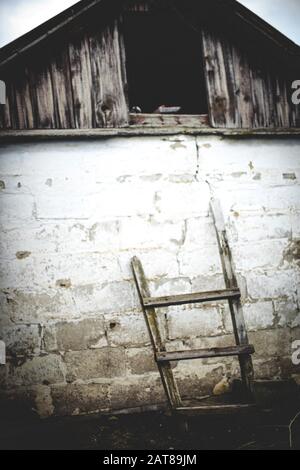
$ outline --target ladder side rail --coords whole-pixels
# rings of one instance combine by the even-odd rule
[[[226,288],[230,289],[234,288],[238,288],[238,284],[233,262],[232,255],[229,245],[226,230],[225,223],[221,208],[220,201],[214,198],[211,198],[210,207],[214,222],[217,238],[221,260],[224,277]],[[248,336],[245,324],[241,301],[239,297],[235,300],[228,300],[235,338],[237,345],[248,345],[249,343]],[[253,365],[251,355],[247,355],[239,357],[242,379],[248,393],[252,396],[254,373]]]
[[[155,354],[166,351],[166,349],[159,330],[156,312],[154,308],[145,308],[144,303],[144,299],[150,297],[150,293],[148,285],[141,262],[136,256],[132,260],[132,268],[136,284],[140,299],[141,305],[149,332],[151,341]],[[182,407],[182,401],[180,395],[173,373],[172,368],[170,363],[157,363],[157,364],[162,381],[169,403],[172,408]]]

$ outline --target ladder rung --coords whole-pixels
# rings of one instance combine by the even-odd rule
[[[236,289],[229,289],[197,293],[179,295],[153,298],[149,298],[147,297],[143,299],[143,304],[145,308],[157,308],[180,305],[198,303],[221,300],[238,299],[241,295],[240,291],[237,287]]]
[[[242,346],[237,346],[221,348],[199,349],[201,350],[184,351],[164,352],[156,353],[156,362],[166,362],[199,359],[234,356],[249,355],[254,354],[255,350],[253,345],[244,345]]]

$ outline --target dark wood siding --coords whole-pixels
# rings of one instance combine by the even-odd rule
[[[161,0],[131,0],[113,3],[119,7],[112,7],[110,0],[105,0],[102,6],[83,14],[59,32],[48,37],[48,31],[43,30],[43,39],[36,45],[36,32],[31,34],[31,44],[27,52],[25,46],[20,53],[16,45],[10,46],[11,62],[4,62],[0,74],[7,86],[7,104],[0,107],[0,128],[20,130],[27,129],[83,129],[127,126],[129,122],[125,49],[122,31],[121,10],[143,12],[171,7],[169,2]],[[269,50],[268,29],[266,34],[260,34],[255,19],[255,28],[250,27],[247,22],[240,22],[227,5],[216,14],[215,4],[222,5],[222,1],[207,2],[204,9],[197,0],[190,0],[181,7],[175,1],[175,12],[183,23],[197,33],[195,48],[200,64],[202,44],[209,119],[211,126],[221,128],[283,128],[300,127],[300,107],[291,103],[291,81],[299,78],[299,74],[290,75],[281,61],[283,56],[287,56],[286,63],[291,63],[294,57],[287,54],[288,40],[284,41],[275,34],[275,46]],[[134,41],[140,40],[133,29],[132,33]],[[295,52],[295,61],[299,61],[300,54]],[[238,12],[238,18],[246,12]],[[192,92],[192,101],[197,97]],[[73,9],[67,14],[74,15]],[[158,76],[161,84],[161,76],[158,71]],[[146,86],[145,93],[149,93]]]
[[[240,47],[224,36],[203,29],[202,38],[209,107],[210,120],[213,127],[249,128],[282,127],[300,127],[299,114],[299,107],[294,106],[291,101],[291,79],[285,70],[280,70],[280,64],[277,71],[266,59],[265,66],[256,64],[254,60]]]
[[[1,106],[0,127],[8,129],[53,129],[119,127],[127,125],[128,119],[126,71],[124,65],[124,42],[119,28],[120,22],[113,19],[108,26],[102,27],[98,31],[77,33],[72,35],[69,41],[54,45],[48,44],[44,49],[37,52],[34,57],[28,56],[1,76],[5,80],[7,87],[7,106]]]

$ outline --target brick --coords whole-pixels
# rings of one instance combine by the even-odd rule
[[[187,349],[204,349],[218,347],[227,347],[234,346],[235,344],[234,336],[231,334],[225,334],[227,335],[222,335],[215,337],[211,337],[191,338],[190,340],[186,341],[185,342],[187,346]],[[216,358],[216,361],[219,362],[221,358]]]
[[[40,350],[40,345],[41,341],[40,334],[40,327],[37,325],[27,325],[25,326],[17,326],[9,328],[4,328],[1,332],[0,337],[5,341],[8,355],[18,356],[31,355],[39,354]]]
[[[137,256],[140,260],[143,266],[146,277],[148,280],[167,277],[170,278],[179,277],[179,271],[176,253],[165,250],[153,250],[145,252],[140,252],[137,250],[127,251],[119,254],[119,262],[121,267],[123,279],[132,280],[133,276],[131,261],[134,256]]]
[[[17,420],[23,419],[25,421],[32,421],[32,419],[37,420],[37,417],[44,418],[52,417],[53,409],[49,386],[37,385],[35,386],[19,387],[19,388],[7,390],[4,392],[0,393],[0,412],[1,418],[7,419],[11,422]]]
[[[100,253],[105,252],[113,251],[119,249],[120,243],[120,224],[118,220],[112,220],[102,221],[96,216],[94,220],[92,218],[90,221],[90,225],[84,230],[87,235],[87,240],[88,246],[91,246],[91,249]]]
[[[276,380],[281,378],[281,367],[280,362],[278,358],[274,359],[263,359],[259,360],[255,359],[255,355],[254,357],[254,362],[253,362],[255,374],[255,379],[258,380]]]
[[[42,323],[47,321],[67,318],[71,319],[78,316],[78,312],[74,309],[74,303],[70,291],[66,289],[45,289],[40,291],[28,290],[21,290],[9,289],[2,292],[2,297],[4,301],[2,305],[7,316],[15,323]]]
[[[7,229],[9,229],[20,226],[20,222],[25,223],[34,219],[33,210],[34,212],[34,198],[30,195],[20,195],[1,194],[0,197],[1,212],[0,215],[0,224],[4,224]]]
[[[209,246],[204,246],[200,249],[195,250],[188,252],[184,251],[180,252],[179,257],[180,275],[188,277],[197,277],[200,275],[208,275],[210,276],[221,272],[221,263],[218,249],[217,245],[207,245]]]
[[[224,140],[217,137],[212,137],[208,138],[200,135],[197,140],[201,155],[201,171],[206,174],[222,173],[229,174],[235,172],[248,171],[250,167],[250,161],[252,162],[252,166],[256,172],[264,170],[275,169],[285,173],[287,168],[291,169],[295,167],[295,162],[297,162],[297,155],[299,151],[299,145],[289,145],[288,152],[285,144],[278,145],[277,141],[255,141],[247,141],[246,145],[240,140],[233,142],[227,142],[224,146]],[[220,165],[220,155],[222,155],[222,161]],[[208,143],[209,147],[205,147]]]
[[[50,351],[56,350],[61,351],[77,351],[85,349],[96,349],[100,346],[107,345],[107,342],[105,338],[105,330],[103,317],[96,319],[87,319],[75,322],[63,322],[59,323],[54,326],[46,326],[44,333],[44,344],[45,350]]]
[[[109,314],[105,316],[105,322],[108,342],[112,346],[130,346],[148,344],[150,339],[143,312],[137,313]]]
[[[259,302],[252,304],[246,304],[243,306],[243,310],[246,326],[249,331],[253,331],[266,329],[271,328],[274,324],[275,320],[273,306],[272,301],[268,302]]]
[[[97,413],[108,410],[109,408],[108,385],[104,384],[67,384],[69,385],[53,386],[51,390],[52,400],[53,398],[54,416],[72,416],[86,414]]]
[[[292,210],[299,210],[300,206],[299,197],[299,190],[297,186],[289,187],[284,186],[275,188],[267,188],[261,189],[261,185],[257,185],[250,188],[243,187],[238,191],[226,191],[223,187],[222,202],[224,213],[229,213],[230,210],[241,213],[245,212],[249,214],[254,213],[261,213],[262,211],[272,213],[276,213],[280,212],[287,213]]]
[[[153,185],[135,184],[128,183],[110,184],[103,183],[98,186],[97,191],[94,195],[92,201],[90,201],[91,209],[90,215],[101,219],[117,217],[139,216],[154,215],[156,211],[154,202],[155,200],[155,188]]]
[[[217,245],[215,228],[211,217],[194,217],[196,218],[191,218],[186,221],[186,234],[184,246],[184,250],[191,251],[199,247],[206,247],[209,245]]]
[[[284,327],[289,326],[287,327],[295,328],[300,326],[300,313],[298,305],[296,300],[291,299],[286,299],[288,300],[276,301],[274,302],[275,310],[276,315],[279,326]]]
[[[173,295],[189,293],[191,292],[191,282],[188,278],[182,277],[178,277],[171,279],[162,279],[155,281],[149,282],[149,286],[151,294],[154,297]]]
[[[0,244],[1,252],[13,258],[18,251],[30,251],[36,255],[55,254],[63,254],[68,253],[72,254],[89,253],[104,253],[118,249],[120,244],[119,229],[119,222],[115,220],[108,221],[90,220],[88,221],[75,221],[57,220],[45,224],[41,221],[37,222],[35,221],[22,227],[17,227],[13,230],[2,232],[0,236]]]
[[[40,418],[48,418],[52,416],[54,411],[53,403],[52,402],[51,391],[50,387],[46,386],[36,386],[34,390],[35,392],[35,408]]]
[[[257,216],[242,217],[237,213],[231,213],[230,218],[230,222],[228,231],[231,239],[239,240],[242,243],[254,242],[272,239],[289,239],[292,235],[292,215],[283,215],[279,214],[273,215],[267,215],[261,214]]]
[[[213,274],[211,275],[200,275],[191,279],[192,291],[193,292],[204,292],[214,290],[225,289],[225,283],[224,279],[223,274]]]
[[[287,241],[268,240],[270,241],[233,245],[232,250],[233,258],[235,262],[236,269],[240,271],[249,271],[260,268],[267,268],[267,269],[279,267],[283,262],[283,257],[284,251],[287,246]]]
[[[118,281],[122,280],[121,272],[117,257],[114,255],[97,253],[79,253],[77,254],[61,255],[53,254],[46,256],[35,256],[33,255],[28,258],[20,260],[16,258],[9,263],[3,261],[1,264],[2,271],[0,285],[2,289],[13,287],[17,289],[24,289],[28,288],[32,285],[41,289],[57,286],[57,281],[64,279],[69,279],[72,285],[88,284]]]
[[[283,263],[285,267],[293,268],[294,266],[300,268],[300,238],[298,239],[291,239],[285,248],[283,255]]]
[[[184,184],[170,184],[163,187],[156,193],[156,208],[162,219],[171,219],[175,221],[185,218],[204,216],[208,215],[210,195],[208,186],[205,182],[200,184],[196,182],[193,184],[188,185]]]
[[[292,231],[293,237],[295,237],[299,238],[300,236],[300,212],[295,212],[291,214],[291,219]]]
[[[136,308],[140,308],[140,304],[135,284],[133,282],[128,282],[108,282],[104,284],[96,285],[90,285],[78,286],[72,290],[72,297],[76,307],[81,314],[94,313],[106,313],[116,313],[124,311],[130,311]]]
[[[223,378],[226,371],[225,364],[221,362],[210,365],[206,365],[198,360],[179,362],[177,366],[174,370],[174,372],[181,394],[186,397],[191,398],[200,397],[206,395],[211,395],[214,388]]]
[[[8,176],[12,176],[20,173],[20,169],[23,164],[23,156],[19,151],[20,147],[19,145],[16,152],[16,147],[12,146],[5,146],[5,150],[1,145],[0,160],[0,173],[3,177]]]
[[[287,329],[276,329],[272,330],[269,330],[253,332],[249,332],[249,342],[254,345],[255,349],[255,358],[271,358],[282,357],[290,354],[292,340],[291,339],[290,331]]]
[[[273,271],[264,273],[256,272],[247,273],[247,283],[249,296],[254,299],[275,299],[281,297],[289,297],[293,296],[297,289],[298,277],[294,270],[284,270],[282,271]]]
[[[298,364],[299,365],[294,364],[290,355],[289,356],[280,358],[279,362],[280,362],[281,371],[281,375],[283,379],[287,379],[290,380],[294,375],[299,374],[300,374],[300,365]]]
[[[153,218],[131,217],[129,218],[124,218],[120,223],[120,239],[121,249],[125,249],[127,250],[132,249],[137,250],[142,248],[146,249],[163,247],[169,250],[174,246],[175,250],[182,243],[184,224],[183,222],[174,223],[166,221],[162,222],[157,221]]]
[[[209,306],[195,308],[171,307],[168,314],[168,321],[169,339],[175,339],[188,337],[207,336],[218,336],[222,331],[222,316],[217,308]]]
[[[64,357],[67,373],[66,377],[68,382],[73,382],[79,379],[81,380],[101,378],[106,378],[117,377],[125,375],[126,370],[124,350],[119,348],[105,348],[101,349],[89,350],[74,352],[67,352]]]
[[[131,348],[126,351],[127,363],[127,367],[129,371],[132,375],[142,375],[146,373],[153,372],[157,372],[157,365],[155,361],[153,351],[151,346],[147,348]]]
[[[137,376],[133,377],[121,381],[117,380],[112,383],[110,388],[111,406],[112,410],[117,410],[129,408],[134,408],[142,406],[166,403],[166,396],[160,378],[158,374],[149,374],[151,375]]]
[[[44,384],[46,385],[51,384],[64,382],[64,369],[62,361],[60,357],[56,355],[51,355],[47,356],[35,357],[26,361],[26,362],[19,366],[13,366],[7,381],[9,387],[16,387],[33,385]]]
[[[94,177],[99,182],[116,180],[119,176],[141,176],[161,174],[186,174],[193,173],[197,163],[197,159],[195,142],[192,137],[184,136],[157,138],[150,137],[128,139],[116,139],[110,140],[108,145],[102,143],[97,150],[94,145],[87,148],[84,145],[84,166]],[[156,158],[152,158],[155,153]]]

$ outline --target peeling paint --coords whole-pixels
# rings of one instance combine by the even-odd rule
[[[242,171],[240,172],[236,172],[232,173],[232,177],[235,178],[239,178],[248,174],[246,172],[242,172]]]
[[[22,260],[28,258],[31,254],[31,252],[29,251],[20,251],[16,253],[16,258],[20,260]]]
[[[294,263],[298,266],[300,267],[300,239],[296,239],[291,241],[285,250],[283,256],[283,260],[288,262],[289,263]]]
[[[72,283],[71,285],[71,280],[69,279],[61,279],[56,281],[56,285],[62,288],[66,288],[66,289],[71,287]]]
[[[170,145],[170,147],[174,150],[176,150],[182,148],[186,148],[186,146],[179,141],[177,141]]]
[[[297,178],[295,173],[283,173],[283,179],[288,180],[296,180]]]

